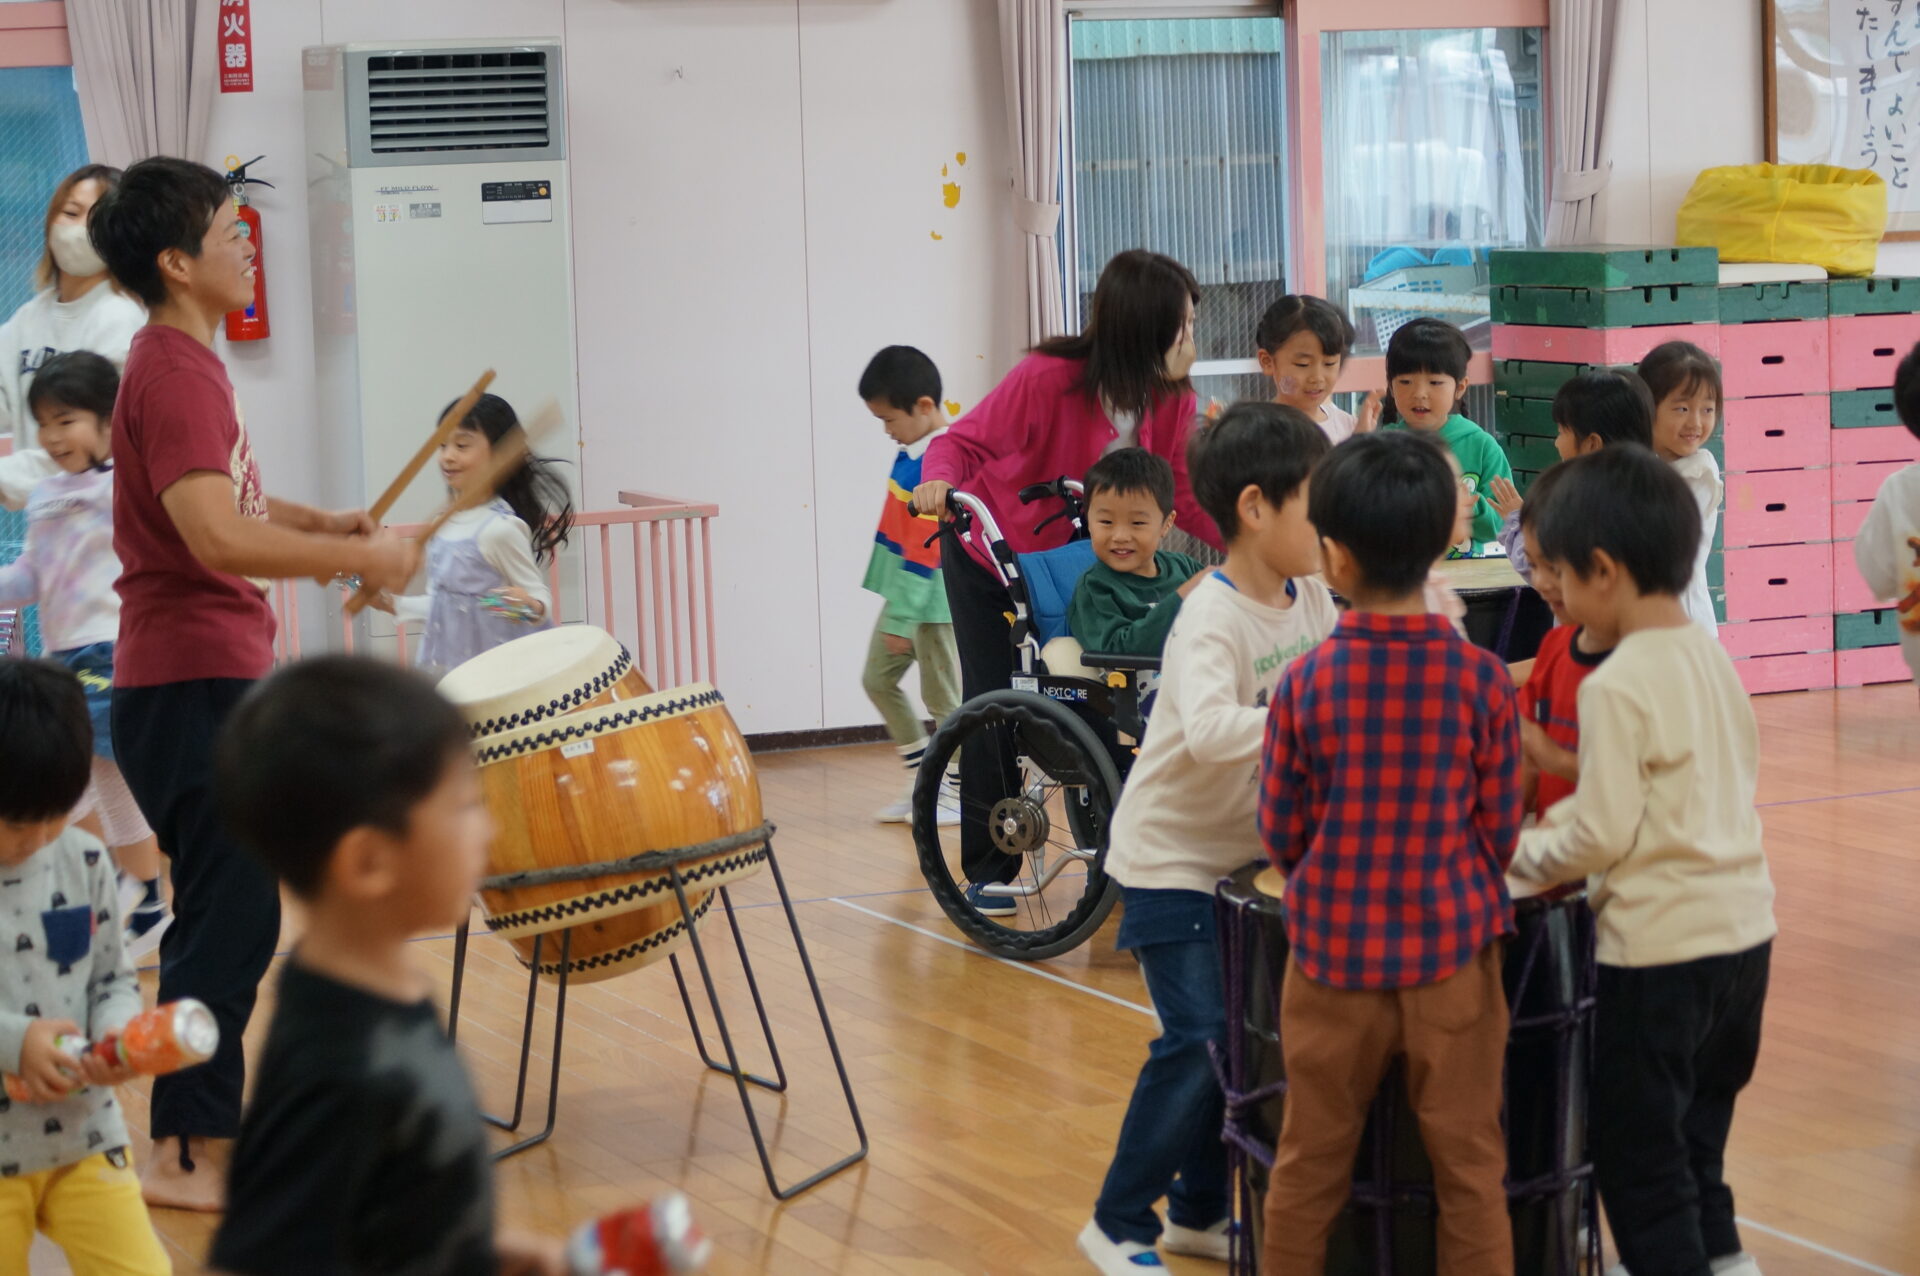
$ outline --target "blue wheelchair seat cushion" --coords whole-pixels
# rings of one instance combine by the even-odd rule
[[[1091,542],[1082,538],[1053,549],[1018,555],[1019,568],[1026,583],[1035,638],[1042,646],[1056,638],[1068,635],[1067,612],[1080,578],[1095,561]]]

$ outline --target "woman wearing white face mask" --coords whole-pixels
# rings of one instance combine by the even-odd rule
[[[20,510],[35,483],[60,471],[45,452],[34,446],[33,420],[26,406],[27,390],[37,369],[55,354],[78,350],[92,351],[123,366],[134,333],[147,321],[141,304],[116,290],[87,235],[87,218],[98,198],[119,182],[120,169],[90,164],[65,177],[49,202],[45,223],[45,249],[34,279],[41,290],[0,327],[0,435],[13,435],[13,454],[0,459],[0,506]]]

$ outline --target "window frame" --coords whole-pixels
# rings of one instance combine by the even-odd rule
[[[31,0],[31,2],[0,4],[0,69],[73,65],[64,0]]]
[[[1480,28],[1540,28],[1543,70],[1551,77],[1549,0],[1451,0],[1441,7],[1428,0],[1164,0],[1146,5],[1136,0],[1074,0],[1065,7],[1065,20],[1278,16],[1285,22],[1287,94],[1286,136],[1295,172],[1287,212],[1288,275],[1291,292],[1324,295],[1326,284],[1324,117],[1322,108],[1321,37],[1329,33],[1376,30],[1454,30]],[[1069,275],[1063,265],[1077,261],[1077,213],[1073,195],[1071,68],[1071,37],[1062,40],[1062,121],[1061,134],[1063,292]],[[1337,386],[1337,393],[1360,392],[1385,386],[1384,354],[1350,357]],[[1203,361],[1192,369],[1196,377],[1258,373],[1257,359]],[[1482,385],[1492,380],[1491,354],[1476,351],[1469,366],[1469,380]],[[1550,83],[1542,100],[1548,172],[1554,167]],[[1062,303],[1072,311],[1075,299],[1068,293]],[[1444,7],[1445,20],[1436,21],[1435,11]]]

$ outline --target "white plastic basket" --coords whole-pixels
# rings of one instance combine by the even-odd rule
[[[1349,291],[1349,304],[1355,312],[1367,312],[1373,323],[1377,344],[1383,350],[1397,329],[1415,318],[1441,313],[1463,328],[1489,320],[1490,306],[1484,265],[1442,265],[1410,267],[1392,271]]]

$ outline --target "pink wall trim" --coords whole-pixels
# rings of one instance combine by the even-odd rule
[[[67,35],[65,8],[61,0],[42,0],[34,3],[0,4],[0,68],[71,65],[72,57]]]
[[[1344,365],[1335,390],[1340,393],[1362,393],[1386,387],[1385,356],[1381,355],[1352,356]],[[1468,366],[1468,380],[1471,385],[1489,385],[1493,378],[1493,358],[1487,351],[1478,351],[1473,354]]]

